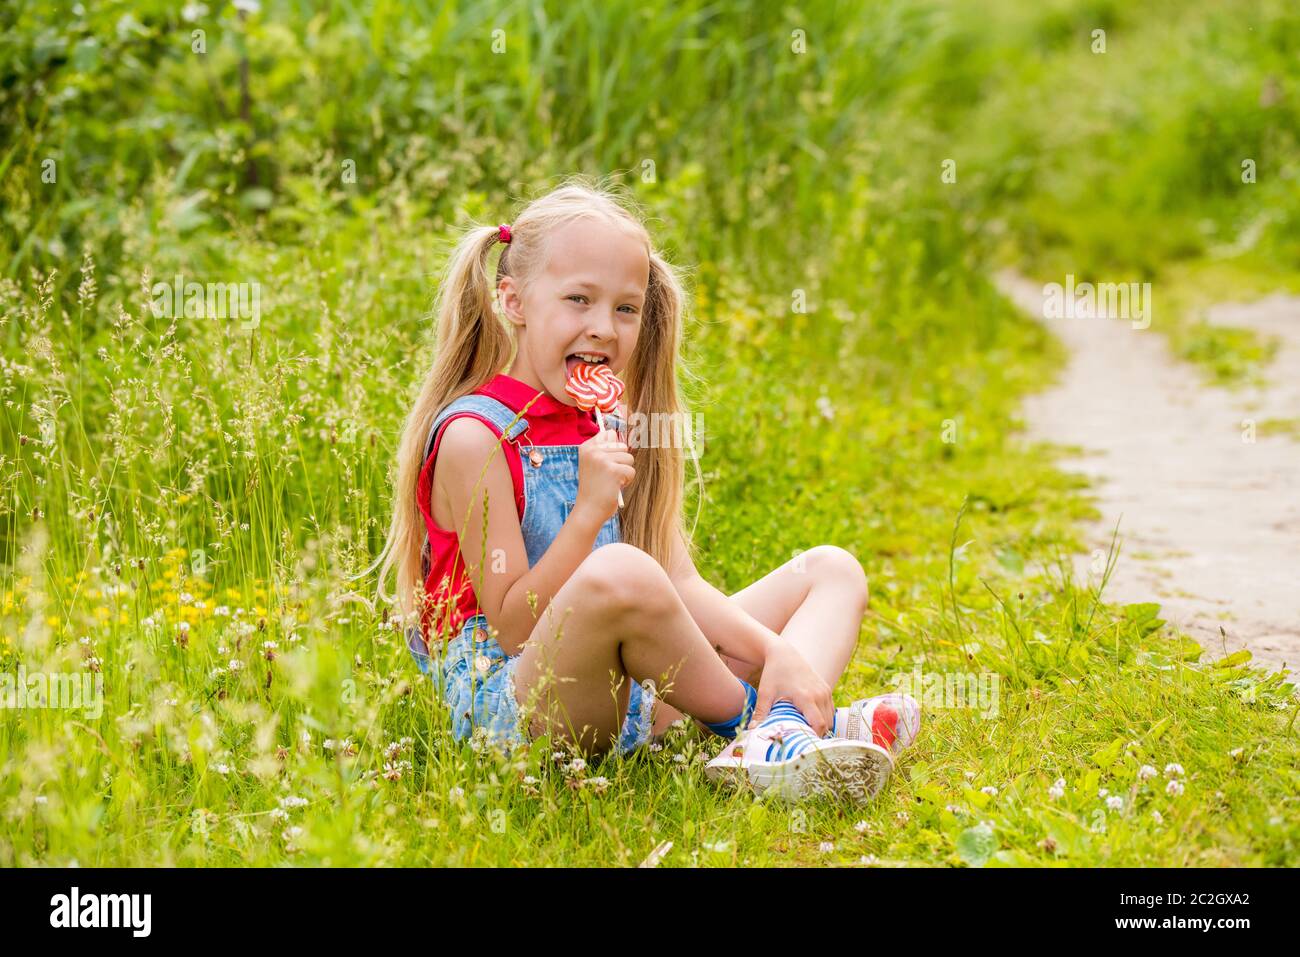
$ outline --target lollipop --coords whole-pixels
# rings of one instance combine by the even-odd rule
[[[624,385],[607,365],[582,362],[576,367],[566,383],[566,391],[583,411],[595,409],[600,430],[605,430],[602,412],[614,412],[623,394]],[[620,488],[618,499],[619,508],[625,506]]]

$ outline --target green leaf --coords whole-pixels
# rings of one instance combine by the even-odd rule
[[[1108,745],[1092,755],[1092,760],[1101,768],[1106,768],[1113,764],[1120,754],[1124,744],[1124,737],[1118,737]]]
[[[1231,668],[1245,663],[1251,660],[1252,654],[1249,649],[1243,648],[1215,662],[1215,668]]]
[[[1096,770],[1091,770],[1086,774],[1083,782],[1082,789],[1085,794],[1095,794],[1099,786],[1100,780],[1100,772]]]
[[[992,829],[988,825],[981,823],[962,832],[957,839],[956,844],[957,853],[968,866],[983,867],[997,849],[998,843]]]
[[[1135,623],[1141,623],[1153,620],[1159,615],[1160,605],[1156,603],[1135,603],[1123,606],[1122,611],[1126,619]]]
[[[1123,612],[1126,619],[1134,624],[1141,636],[1145,636],[1161,628],[1166,623],[1157,616],[1160,610],[1160,605],[1155,603],[1137,603],[1123,606]]]
[[[936,806],[945,803],[942,791],[938,788],[932,785],[925,785],[916,789],[916,795],[928,803]]]
[[[1000,565],[1008,571],[1017,576],[1023,575],[1024,569],[1024,559],[1019,553],[1012,549],[1005,549],[997,551],[997,559]]]
[[[1155,741],[1159,739],[1171,724],[1173,719],[1173,715],[1169,715],[1154,724],[1147,734],[1147,738],[1151,741]]]

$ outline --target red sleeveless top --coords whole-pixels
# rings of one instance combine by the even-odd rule
[[[432,513],[432,488],[435,460],[446,425],[458,418],[468,416],[481,421],[500,439],[501,431],[487,419],[473,412],[465,411],[452,415],[435,436],[433,448],[420,473],[417,490],[419,508],[423,516],[430,546],[430,569],[424,585],[429,600],[421,616],[421,630],[426,643],[435,634],[455,636],[465,621],[481,611],[468,575],[455,531],[438,527]],[[527,442],[537,446],[579,445],[598,432],[594,412],[584,412],[501,372],[474,393],[493,397],[516,413],[529,406],[523,416],[528,422]],[[506,440],[503,444],[513,483],[518,517],[522,520],[525,502],[522,459],[516,445]]]

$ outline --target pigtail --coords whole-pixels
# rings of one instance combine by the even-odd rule
[[[489,280],[488,261],[498,236],[497,227],[477,226],[468,230],[455,248],[442,275],[436,309],[436,358],[406,419],[399,444],[392,519],[385,546],[376,563],[379,568],[378,594],[382,601],[398,604],[403,615],[409,620],[416,609],[416,596],[423,591],[421,556],[427,532],[417,501],[419,475],[425,462],[425,443],[436,416],[450,402],[479,388],[504,368],[511,358],[513,339],[491,306],[494,284]],[[388,576],[395,567],[397,574],[396,596],[386,591]]]

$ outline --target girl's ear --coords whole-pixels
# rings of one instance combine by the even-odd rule
[[[507,320],[517,327],[522,327],[526,324],[522,312],[521,289],[513,276],[503,276],[498,284],[497,291],[498,303],[503,314]]]

